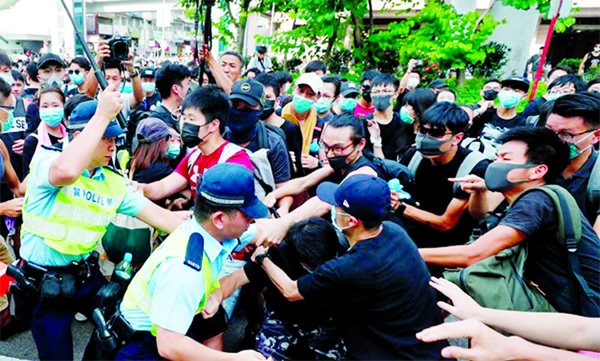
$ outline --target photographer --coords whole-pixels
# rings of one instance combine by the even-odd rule
[[[408,63],[406,72],[400,81],[399,94],[394,111],[399,112],[401,106],[403,102],[404,95],[411,91],[415,89],[420,85],[420,81],[421,75],[418,69],[424,64],[422,59],[417,60],[412,58]]]
[[[144,99],[144,93],[139,74],[134,67],[134,56],[130,54],[127,60],[123,60],[125,56],[122,52],[128,47],[124,46],[127,41],[125,38],[118,38],[114,37],[107,41],[100,41],[95,59],[99,67],[103,68],[108,84],[110,85],[114,84],[117,90],[121,90],[124,79],[124,70],[128,71],[131,78],[133,88],[133,92],[130,94],[121,93],[121,98],[124,105],[122,112],[123,116],[127,119],[132,109],[136,108]],[[98,80],[93,72],[89,72],[87,76],[83,87],[85,94],[95,98],[98,87]],[[113,50],[118,50],[116,55]]]

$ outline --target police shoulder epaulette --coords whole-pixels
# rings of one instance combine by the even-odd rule
[[[42,148],[46,150],[61,152],[62,152],[62,149],[52,146],[41,145]]]
[[[190,236],[187,247],[184,264],[196,270],[197,271],[201,271],[202,264],[204,251],[204,240],[203,236],[199,233],[194,233]]]

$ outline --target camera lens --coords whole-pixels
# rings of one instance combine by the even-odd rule
[[[128,58],[129,49],[127,44],[123,41],[119,41],[114,44],[111,50],[114,57],[121,60],[127,60]]]

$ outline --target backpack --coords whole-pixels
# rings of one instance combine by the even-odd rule
[[[386,159],[382,159],[376,156],[372,153],[368,151],[363,151],[363,156],[368,160],[372,162],[378,169],[378,173],[380,177],[386,181],[389,181],[393,179],[398,179],[403,186],[409,185],[412,181],[411,175],[408,168],[402,164],[398,162],[392,160]]]
[[[275,182],[270,164],[267,156],[269,149],[262,148],[254,152],[239,146],[233,143],[228,143],[224,148],[218,162],[219,164],[225,162],[235,154],[241,151],[245,151],[248,155],[253,166],[254,171],[255,191],[256,196],[262,201],[268,193],[272,192],[275,188]],[[188,160],[188,174],[191,174],[194,165],[196,161],[202,154],[199,149],[191,154]]]
[[[487,160],[494,160],[497,152],[501,145],[497,140],[504,131],[501,129],[490,124],[485,124],[480,134],[474,138],[470,137],[463,140],[461,144],[464,148],[482,153]]]
[[[525,264],[528,253],[527,243],[522,242],[514,246],[503,250],[496,254],[465,268],[444,271],[444,278],[456,284],[478,302],[481,306],[490,308],[522,311],[555,312],[554,307],[545,299],[540,290],[524,279]],[[546,185],[541,187],[533,187],[523,192],[513,201],[513,205],[526,194],[532,191],[543,191],[552,199],[558,215],[558,228],[557,237],[558,241],[565,245],[568,257],[568,271],[571,276],[570,284],[572,305],[572,312],[578,314],[598,314],[598,305],[588,302],[582,308],[579,289],[583,289],[589,298],[594,298],[593,294],[582,275],[577,252],[577,244],[581,238],[582,228],[581,212],[575,200],[567,190],[557,185]]]
[[[467,155],[460,165],[455,177],[458,178],[463,177],[471,173],[477,164],[478,164],[483,160],[487,159],[483,154],[477,151],[473,150]],[[408,165],[408,169],[412,179],[414,181],[419,166],[423,158],[422,154],[418,151],[416,151],[410,160]],[[455,196],[460,189],[460,183],[456,182],[453,185],[453,193]]]
[[[600,209],[600,154],[598,154],[589,179],[586,192],[586,203],[589,205],[590,209],[596,210]]]

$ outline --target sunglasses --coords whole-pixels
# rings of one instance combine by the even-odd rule
[[[428,128],[420,126],[418,129],[418,132],[424,135],[428,135],[432,137],[439,138],[440,138],[447,134],[452,134],[452,132],[442,128]]]
[[[68,73],[70,75],[74,74],[73,73],[77,75],[81,74],[80,73],[80,70],[69,70]]]

